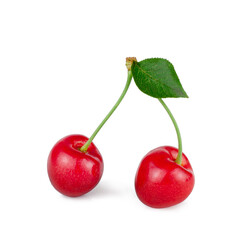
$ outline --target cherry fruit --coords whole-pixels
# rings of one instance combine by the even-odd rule
[[[138,168],[135,179],[135,188],[138,198],[145,204],[151,207],[158,208],[162,208],[172,206],[181,202],[187,198],[193,189],[194,183],[194,176],[193,171],[189,162],[185,155],[182,152],[182,141],[180,132],[176,121],[170,110],[163,100],[163,98],[189,98],[183,88],[172,64],[167,59],[153,58],[151,59],[146,59],[140,62],[134,61],[132,65],[132,71],[133,77],[138,88],[144,93],[156,99],[157,98],[167,112],[172,121],[176,131],[178,142],[178,149],[166,146],[157,148],[149,152],[142,160]]]
[[[142,160],[138,168],[136,175],[135,181],[135,185],[136,193],[139,199],[145,204],[151,207],[156,208],[163,208],[172,206],[177,204],[185,200],[189,195],[192,191],[194,184],[195,179],[192,168],[186,156],[182,154],[181,166],[175,162],[178,155],[178,149],[168,146],[163,147],[159,147],[149,152]]]
[[[158,208],[163,208],[175,205],[185,200],[191,192],[193,188],[195,180],[192,168],[186,156],[182,152],[182,141],[180,132],[176,121],[170,110],[162,99],[158,99],[165,109],[173,122],[177,134],[178,142],[178,149],[169,146],[159,147],[149,152],[142,160],[138,168],[135,179],[135,188],[138,198],[145,204],[151,207]]]
[[[82,135],[70,135],[63,138],[56,143],[52,149],[49,155],[48,160],[48,172],[49,178],[52,184],[56,190],[63,194],[67,196],[74,197],[80,196],[90,191],[97,185],[100,180],[102,176],[103,170],[103,162],[102,157],[99,151],[96,146],[92,142],[89,146],[86,152],[83,152],[79,149],[87,142],[88,138]]]
[[[131,82],[132,78],[131,65],[134,59],[135,58],[129,58],[126,62],[128,72],[126,84],[118,100],[110,111],[93,133],[90,138],[88,138],[82,135],[72,135],[65,137],[57,142],[50,152],[47,165],[49,178],[55,189],[66,196],[75,197],[80,196],[92,190],[98,183],[102,177],[103,169],[103,162],[102,157],[99,151],[92,141],[103,126],[119,105],[126,94]]]

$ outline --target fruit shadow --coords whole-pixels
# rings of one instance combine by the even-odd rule
[[[86,199],[100,198],[104,198],[108,196],[117,196],[121,194],[119,191],[118,191],[112,186],[106,183],[99,183],[94,189],[87,193],[79,197],[75,197],[71,199],[75,200]],[[64,198],[66,198],[70,199],[71,198],[63,195]]]
[[[185,201],[182,202],[173,206],[168,207],[166,208],[162,208],[162,210],[167,211],[175,211],[176,210],[177,211],[181,209],[186,207],[187,206],[187,202]]]

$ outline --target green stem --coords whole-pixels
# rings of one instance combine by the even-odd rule
[[[178,142],[178,154],[175,162],[180,165],[181,165],[182,157],[182,141],[179,129],[175,119],[172,114],[168,107],[167,106],[164,102],[163,100],[158,98],[158,99],[165,109],[170,117],[173,123],[177,134]]]
[[[127,81],[124,89],[121,95],[113,107],[107,115],[94,132],[89,139],[80,149],[82,152],[86,152],[89,146],[97,134],[103,126],[113,113],[116,109],[124,97],[130,85],[132,78],[132,73],[130,69],[128,72]]]

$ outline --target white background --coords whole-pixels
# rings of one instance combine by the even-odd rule
[[[58,0],[26,1],[0,0],[0,165],[0,201],[0,239],[86,239],[181,239],[243,239],[242,225],[243,203],[242,191],[243,177],[242,118],[243,61],[242,10],[241,1],[207,1],[161,1],[126,0],[120,1],[66,1]],[[160,57],[171,60],[190,99],[170,99],[166,100],[180,127],[184,151],[194,168],[196,183],[192,194],[182,204],[166,209],[152,209],[142,204],[135,195],[134,178],[138,164],[146,153],[156,147],[166,145],[177,146],[176,135],[171,121],[158,101],[141,93],[133,82],[123,102],[94,140],[103,157],[105,168],[103,176],[98,186],[91,192],[81,198],[67,198],[55,191],[48,179],[46,167],[48,153],[57,140],[69,134],[80,133],[89,137],[117,100],[126,82],[125,57],[136,56],[139,61],[151,57]]]

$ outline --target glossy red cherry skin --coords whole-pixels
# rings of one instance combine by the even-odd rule
[[[93,143],[91,143],[86,153],[81,152],[79,149],[87,142],[88,138],[82,135],[70,135],[63,138],[56,143],[49,154],[47,167],[48,171],[49,178],[52,184],[56,190],[63,194],[67,196],[74,197],[80,196],[90,191],[97,185],[101,178],[103,173],[103,162],[101,154]]]
[[[136,193],[139,199],[145,204],[151,207],[156,208],[163,208],[172,206],[177,204],[185,200],[189,195],[192,191],[194,184],[195,180],[192,168],[186,156],[182,153],[182,164],[178,165],[175,161],[178,153],[178,149],[168,146],[159,147],[149,152],[142,160],[138,168],[136,175],[135,181],[135,185]]]

